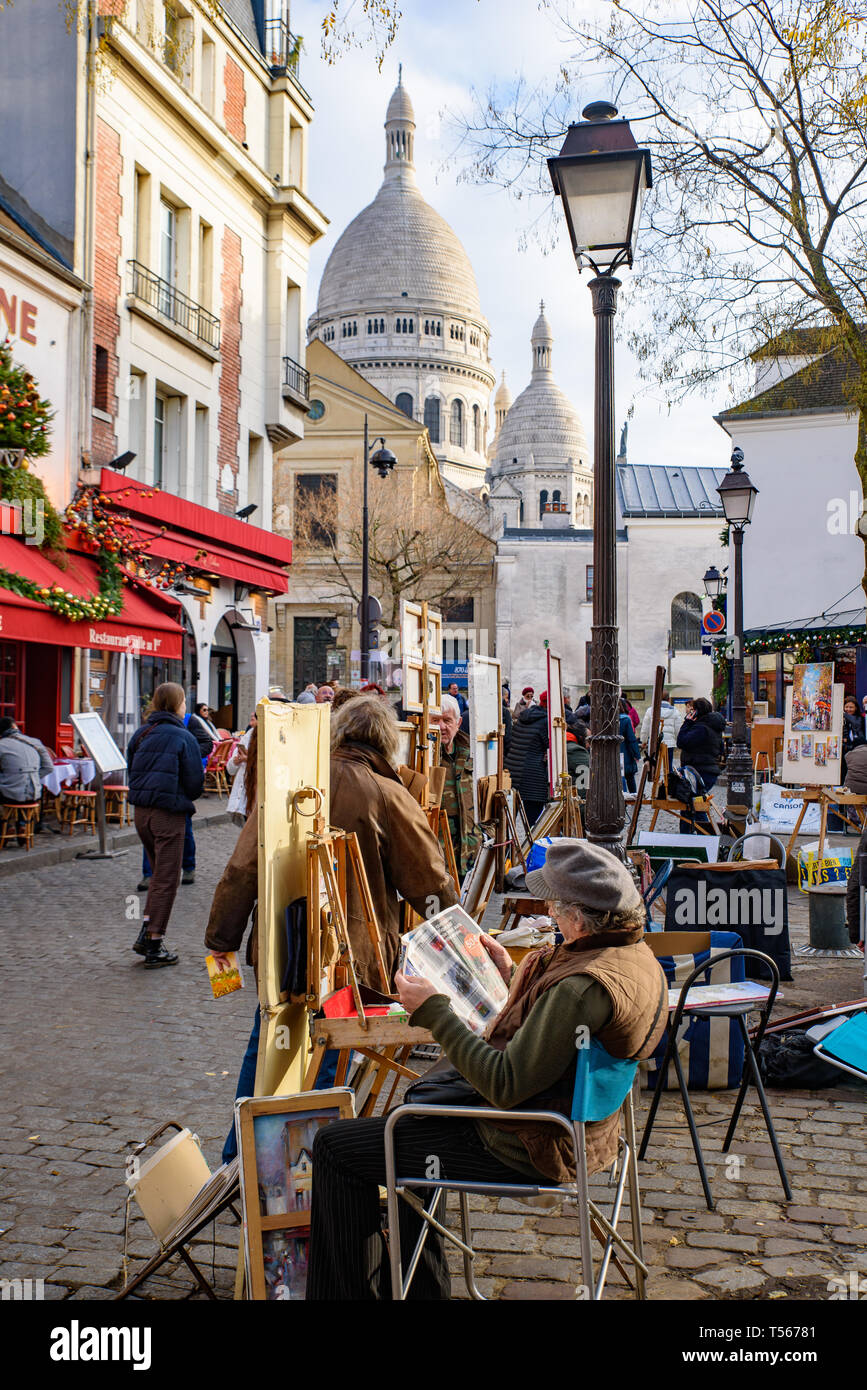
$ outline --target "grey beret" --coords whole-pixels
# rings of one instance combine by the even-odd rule
[[[610,851],[585,839],[558,838],[551,844],[543,867],[526,873],[527,890],[536,898],[578,904],[599,912],[618,912],[632,910],[640,906],[642,899],[628,870]]]

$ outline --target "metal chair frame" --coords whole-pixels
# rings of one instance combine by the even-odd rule
[[[758,829],[749,830],[735,840],[729,849],[727,857],[728,862],[744,861],[745,857],[744,852],[745,842],[750,838],[760,837],[769,841],[772,848],[776,847],[779,855],[780,867],[785,868],[787,857],[786,848],[782,840],[771,832]]]
[[[590,1199],[586,1166],[585,1124],[552,1111],[535,1112],[456,1106],[403,1105],[391,1111],[386,1119],[384,1138],[392,1300],[405,1300],[431,1227],[462,1252],[465,1284],[471,1299],[487,1301],[476,1285],[473,1267],[474,1258],[468,1198],[470,1194],[525,1200],[542,1195],[554,1195],[576,1204],[583,1281],[578,1296],[594,1302],[601,1299],[612,1257],[639,1299],[646,1298],[645,1281],[649,1273],[644,1257],[631,1086],[620,1108],[626,1133],[620,1135],[619,1174],[609,1215]],[[554,1124],[570,1135],[577,1181],[560,1185],[481,1183],[444,1179],[397,1177],[394,1132],[399,1121],[407,1117],[449,1119],[513,1120],[517,1118]],[[422,1217],[424,1225],[403,1278],[399,1229],[399,1196]],[[438,1218],[441,1201],[444,1215],[449,1190],[459,1193],[460,1237]],[[624,1195],[628,1186],[633,1243],[627,1242],[617,1229]],[[598,1276],[594,1276],[592,1245],[593,1232],[604,1246]],[[633,1265],[634,1285],[615,1254],[616,1245]],[[415,1193],[414,1188],[435,1189],[427,1207]]]
[[[667,858],[657,871],[652,881],[643,895],[644,904],[647,915],[647,930],[655,930],[659,929],[652,919],[651,912],[652,905],[661,896],[674,869],[674,858]]]
[[[779,971],[774,959],[756,949],[740,947],[721,952],[694,969],[682,985],[676,1006],[669,1020],[666,1048],[659,1070],[638,1155],[639,1160],[644,1160],[661,1098],[666,1088],[669,1065],[673,1062],[707,1206],[712,1211],[714,1206],[694,1116],[678,1050],[678,1035],[684,1012],[699,1013],[703,1017],[737,1018],[745,1049],[745,1064],[741,1083],[722,1148],[723,1153],[727,1153],[732,1143],[750,1081],[754,1082],[786,1199],[792,1201],[791,1189],[770,1113],[756,1058],[769,1019],[779,984]],[[708,975],[720,963],[734,956],[752,957],[764,963],[771,971],[770,995],[763,1004],[750,1001],[712,1006],[694,1010],[685,1009],[688,991],[699,976]],[[746,1015],[759,1010],[761,1017],[752,1042],[746,1024]]]

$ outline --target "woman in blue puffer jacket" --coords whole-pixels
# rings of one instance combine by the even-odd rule
[[[128,800],[134,807],[135,826],[153,868],[145,904],[143,926],[132,949],[144,956],[146,968],[177,964],[178,956],[165,950],[164,938],[180,877],[187,815],[195,811],[194,802],[203,792],[203,764],[198,742],[183,724],[187,701],[182,686],[168,681],[155,689],[150,713],[144,724],[133,734],[127,753]]]

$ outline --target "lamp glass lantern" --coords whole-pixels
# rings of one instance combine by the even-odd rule
[[[378,473],[381,478],[386,478],[390,471],[394,470],[397,460],[393,453],[386,447],[383,440],[383,446],[371,455],[370,459],[370,463]]]
[[[731,469],[723,478],[717,490],[720,497],[727,523],[737,528],[742,528],[751,522],[756,497],[759,491],[751,481],[748,474],[743,471],[743,462],[737,458],[738,451],[734,451]]]
[[[705,593],[708,598],[713,599],[720,597],[723,591],[725,584],[725,579],[715,566],[711,566],[704,574],[703,579]]]
[[[586,255],[594,266],[611,269],[624,262],[632,264],[644,198],[652,183],[650,151],[637,146],[627,120],[616,120],[617,108],[606,102],[598,102],[583,108],[584,121],[571,125],[559,155],[547,161],[555,192],[561,197],[576,259]]]

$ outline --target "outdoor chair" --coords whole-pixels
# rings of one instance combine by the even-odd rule
[[[570,1119],[551,1111],[496,1110],[485,1107],[402,1105],[388,1113],[384,1135],[392,1300],[405,1300],[431,1227],[462,1252],[464,1278],[469,1295],[475,1300],[486,1301],[475,1281],[469,1199],[470,1194],[527,1201],[542,1196],[556,1196],[576,1205],[576,1232],[580,1248],[582,1283],[576,1296],[593,1301],[601,1299],[612,1258],[639,1300],[645,1298],[645,1280],[649,1272],[644,1260],[632,1095],[637,1062],[613,1059],[595,1039],[579,1050]],[[457,1179],[408,1178],[396,1173],[395,1128],[404,1118],[510,1120],[525,1119],[557,1125],[569,1135],[573,1147],[576,1181],[561,1185],[464,1182]],[[608,1214],[589,1196],[584,1124],[606,1118],[620,1109],[624,1132],[620,1135],[618,1163],[612,1171],[613,1200]],[[399,1237],[399,1198],[410,1206],[423,1218],[424,1224],[404,1278]],[[458,1192],[461,1236],[448,1229],[444,1222],[448,1191]],[[631,1245],[616,1230],[627,1188],[632,1228]],[[594,1270],[592,1235],[603,1245],[598,1274]],[[633,1266],[633,1283],[615,1252],[615,1245]],[[432,1194],[425,1204],[414,1189],[425,1189]]]
[[[221,741],[215,745],[206,762],[204,774],[204,791],[216,791],[221,797],[229,794],[230,788],[226,765],[236,745],[236,741],[230,738]]]
[[[662,926],[653,921],[651,910],[653,903],[659,898],[671,876],[674,866],[674,860],[670,858],[665,860],[657,871],[652,881],[643,895],[644,904],[647,915],[646,930],[651,931],[662,930]]]
[[[758,839],[769,842],[769,853],[755,856],[762,858],[775,857],[782,868],[786,867],[787,852],[784,843],[776,836],[767,831],[755,829],[747,832],[734,841],[728,851],[727,858],[728,862],[742,861],[748,859],[749,855],[745,852],[747,840]]]
[[[96,791],[79,788],[65,788],[61,793],[59,800],[59,818],[61,822],[61,829],[66,825],[71,836],[74,827],[80,824],[86,825],[92,834],[96,834]]]
[[[25,850],[29,852],[33,843],[34,828],[38,821],[41,809],[41,802],[29,802],[27,803],[4,803],[0,809],[0,851],[4,848],[7,838],[12,837],[23,837]],[[20,821],[21,829],[17,828]]]
[[[715,954],[711,960],[697,965],[684,982],[669,1021],[665,1051],[660,1065],[638,1156],[645,1157],[662,1095],[666,1089],[669,1064],[673,1063],[708,1210],[714,1210],[714,1204],[678,1047],[683,1013],[699,1012],[702,1017],[736,1019],[744,1045],[744,1065],[741,1083],[722,1148],[724,1154],[730,1149],[750,1082],[754,1082],[786,1199],[792,1201],[791,1189],[773,1124],[757,1061],[757,1055],[772,1010],[780,979],[777,964],[771,957],[754,949],[740,947]],[[734,956],[750,957],[762,962],[772,975],[767,998],[763,1001],[750,1000],[690,1008],[687,995],[699,976],[708,976],[720,963]],[[760,1021],[751,1039],[746,1022],[748,1014],[760,1011]]]
[[[107,823],[116,820],[118,825],[131,824],[131,819],[128,802],[128,786],[123,784],[106,784],[104,785],[105,801],[105,817]]]
[[[817,1057],[862,1081],[867,1081],[867,1012],[861,1012],[851,1017],[836,1021],[817,1043],[813,1050]]]

